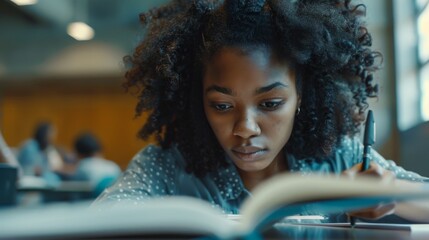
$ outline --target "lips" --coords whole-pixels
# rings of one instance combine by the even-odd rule
[[[267,153],[267,149],[261,147],[253,146],[240,146],[232,149],[232,153],[240,159],[244,161],[255,161],[260,159]]]

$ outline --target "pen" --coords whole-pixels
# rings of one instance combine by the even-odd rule
[[[363,141],[364,148],[363,151],[363,155],[361,172],[366,171],[369,167],[370,157],[371,147],[375,142],[375,123],[373,114],[372,110],[369,110],[367,116],[365,124],[364,134]],[[350,220],[351,227],[355,227],[355,218],[351,215]]]
[[[363,158],[361,172],[366,171],[369,167],[370,157],[371,147],[375,142],[375,123],[372,110],[369,110],[367,116],[364,133],[363,142],[364,147],[363,154]]]

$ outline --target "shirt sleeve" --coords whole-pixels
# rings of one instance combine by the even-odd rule
[[[173,177],[176,166],[174,159],[174,155],[169,150],[163,150],[159,147],[150,145],[135,156],[128,167],[113,185],[105,190],[95,201],[93,205],[103,204],[114,205],[123,202],[131,203],[136,205],[144,202],[148,199],[154,197],[161,197],[167,195],[173,195],[175,191],[175,185]]]
[[[405,170],[405,169],[400,166],[398,166],[394,161],[385,159],[377,152],[378,151],[372,150],[372,159],[379,165],[385,169],[391,171],[395,174],[398,179],[402,179],[412,181],[422,182],[427,181],[427,178],[423,177],[420,175],[414,172]]]
[[[24,143],[24,144],[20,149],[18,153],[18,159],[19,163],[22,167],[24,175],[29,175],[34,176],[35,174],[35,168],[38,167],[42,170],[44,168],[43,163],[43,157],[41,153],[38,149],[37,144],[34,140],[29,140]]]

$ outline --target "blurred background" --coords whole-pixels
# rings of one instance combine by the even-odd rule
[[[140,39],[142,30],[138,17],[139,13],[166,2],[167,1],[113,0],[56,0],[18,1],[0,0],[0,128],[7,143],[15,149],[19,148],[25,140],[32,136],[36,125],[42,121],[48,121],[54,124],[57,130],[56,144],[70,151],[75,137],[82,131],[90,131],[99,138],[103,146],[105,157],[117,162],[123,170],[134,154],[146,144],[136,138],[137,132],[144,122],[144,117],[134,119],[134,107],[137,99],[130,94],[126,94],[121,85],[124,73],[122,59],[126,54],[130,54]],[[85,23],[83,30],[77,29],[77,34],[83,35],[73,37],[67,29],[75,22]]]
[[[104,157],[117,163],[121,169],[125,169],[132,156],[147,143],[136,138],[137,132],[144,122],[144,117],[134,118],[135,97],[125,92],[121,85],[124,73],[122,58],[131,53],[141,38],[143,30],[139,22],[138,14],[168,1],[164,0],[50,0],[0,0],[0,129],[7,143],[16,151],[32,135],[36,125],[42,121],[48,121],[55,125],[57,132],[56,145],[68,151],[72,151],[74,138],[83,131],[89,131],[98,137],[103,147]],[[371,102],[377,125],[377,142],[375,148],[384,156],[411,170],[429,175],[429,128],[420,129],[429,118],[429,0],[364,0],[367,7],[367,23],[372,34],[374,49],[384,54],[383,69],[376,74],[376,80],[380,86],[380,98]],[[416,156],[418,144],[426,152]]]

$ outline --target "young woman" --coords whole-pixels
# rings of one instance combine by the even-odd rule
[[[126,87],[139,89],[139,101],[136,108],[137,116],[146,111],[151,114],[139,134],[143,139],[153,135],[157,137],[159,146],[148,146],[137,154],[119,181],[100,196],[96,203],[111,203],[128,201],[138,203],[149,197],[172,195],[194,196],[208,201],[229,213],[237,213],[242,201],[250,196],[253,188],[266,179],[283,172],[300,172],[304,174],[353,174],[359,171],[363,150],[357,135],[363,122],[368,97],[377,97],[377,86],[373,81],[373,72],[377,70],[380,54],[371,50],[371,36],[363,24],[364,5],[352,5],[350,1],[278,0],[257,1],[229,0],[225,1],[176,1],[142,15],[141,20],[147,27],[145,38],[132,55],[125,59],[130,67],[126,74]],[[424,181],[418,174],[406,171],[372,151],[372,164],[366,173],[385,178],[400,178],[415,181]],[[392,206],[385,206],[360,215],[381,217],[392,210]]]

